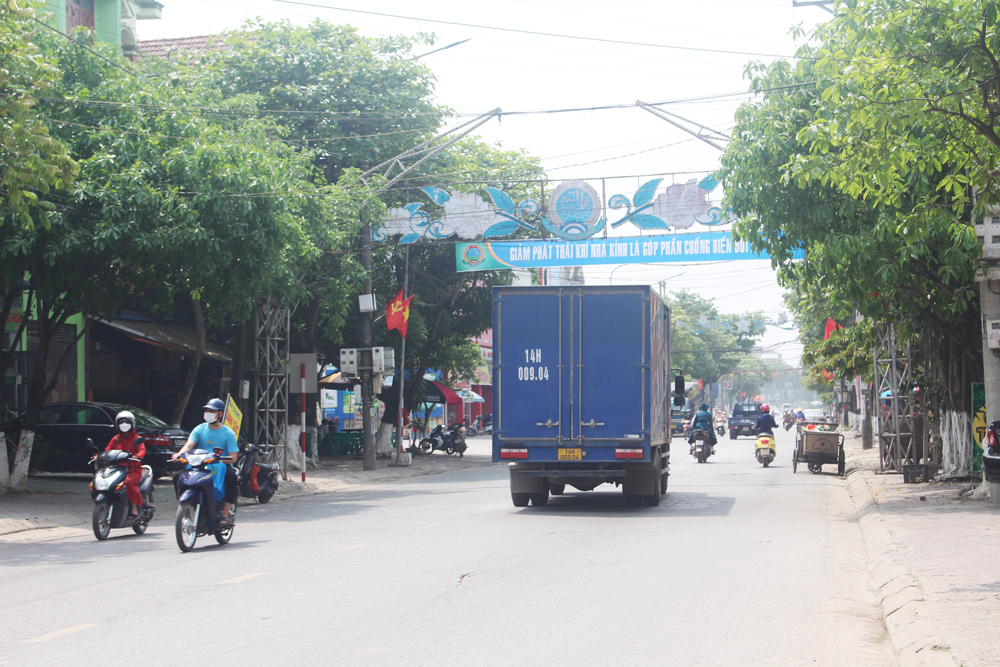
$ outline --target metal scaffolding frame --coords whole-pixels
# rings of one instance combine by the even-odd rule
[[[880,402],[888,400],[889,410],[876,406],[881,470],[902,472],[902,466],[916,463],[913,416],[913,386],[911,364],[910,345],[899,346],[894,325],[882,323],[876,327],[877,341],[874,357],[876,395],[872,399]]]
[[[287,366],[289,355],[290,310],[280,300],[269,298],[256,305],[254,313],[255,339],[253,442],[266,450],[281,464],[283,477],[287,479],[286,428],[288,421],[288,371]]]

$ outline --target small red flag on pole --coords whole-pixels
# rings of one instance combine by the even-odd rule
[[[828,340],[836,329],[842,329],[844,328],[831,318],[828,318],[825,327],[824,340]]]
[[[387,304],[386,311],[386,322],[388,330],[397,329],[401,335],[405,339],[407,331],[410,307],[410,302],[414,296],[403,299],[403,290],[401,290],[394,299]]]

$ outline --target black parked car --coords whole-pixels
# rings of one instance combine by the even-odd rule
[[[159,477],[173,470],[179,470],[184,466],[170,461],[170,456],[184,445],[189,433],[180,429],[175,429],[151,414],[135,407],[114,404],[77,402],[79,403],[52,403],[43,407],[35,431],[31,465],[32,470],[51,472],[93,472],[93,467],[89,462],[94,450],[86,445],[87,438],[92,439],[96,446],[103,450],[115,434],[114,418],[119,411],[128,410],[135,414],[136,432],[145,440],[147,452],[143,463],[152,467],[154,477]],[[21,416],[4,426],[7,433],[20,430]]]

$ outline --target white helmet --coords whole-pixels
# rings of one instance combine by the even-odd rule
[[[116,426],[124,433],[126,433],[134,428],[135,420],[133,413],[127,410],[123,410],[116,415],[115,422]],[[125,426],[126,422],[128,426]]]

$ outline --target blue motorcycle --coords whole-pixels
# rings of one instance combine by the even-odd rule
[[[213,534],[219,544],[227,544],[231,539],[235,524],[236,504],[232,507],[229,524],[224,529],[221,524],[221,503],[216,508],[215,489],[212,472],[207,466],[221,462],[221,448],[212,453],[199,449],[195,449],[180,456],[178,460],[191,466],[179,474],[177,478],[176,488],[179,504],[176,515],[175,528],[177,543],[182,552],[189,552],[194,548],[197,538],[204,535]]]

